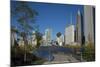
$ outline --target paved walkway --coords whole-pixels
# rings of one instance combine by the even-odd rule
[[[54,58],[54,60],[52,61],[48,61],[43,64],[47,64],[58,63],[70,63],[74,62],[78,62],[80,61],[75,58],[70,54],[64,54],[58,53],[60,54],[53,54]]]

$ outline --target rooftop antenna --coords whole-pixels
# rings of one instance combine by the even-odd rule
[[[70,15],[70,25],[72,25],[72,12]]]

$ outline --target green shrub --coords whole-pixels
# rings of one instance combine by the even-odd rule
[[[11,47],[11,66],[17,66],[30,65],[35,63],[36,61],[37,63],[38,65],[38,62],[37,61],[44,60],[40,58],[29,52],[31,51],[35,48],[31,47],[31,45],[26,45],[28,46],[23,47],[25,46],[15,46]],[[24,61],[24,56],[26,53],[26,61]],[[26,51],[25,49],[26,47]],[[42,61],[41,62],[42,65]],[[44,62],[45,61],[43,61],[43,62]],[[39,63],[40,63],[40,62],[39,61]]]
[[[88,61],[95,61],[95,49],[94,44],[90,43],[88,43],[88,44],[84,46],[84,50],[82,54],[83,58],[84,59]]]

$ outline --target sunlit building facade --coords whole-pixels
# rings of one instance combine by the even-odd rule
[[[44,45],[49,46],[50,45],[51,39],[51,29],[49,28],[45,30],[45,36],[44,36],[46,43],[45,41],[46,44]]]
[[[32,33],[31,40],[32,46],[36,46],[37,44],[36,33],[34,30]]]
[[[62,33],[60,37],[56,37],[56,40],[59,46],[63,46],[64,44],[64,37]]]
[[[85,36],[85,41],[86,43],[90,42],[94,43],[95,41],[95,7],[93,6],[84,6],[84,30],[85,34],[84,32]]]
[[[65,28],[65,45],[69,45],[73,43],[74,43],[74,35],[75,37],[74,29],[74,25],[71,25]]]

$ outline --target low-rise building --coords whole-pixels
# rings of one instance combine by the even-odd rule
[[[63,46],[64,40],[64,36],[62,34],[60,37],[56,37],[56,40],[59,46]]]

